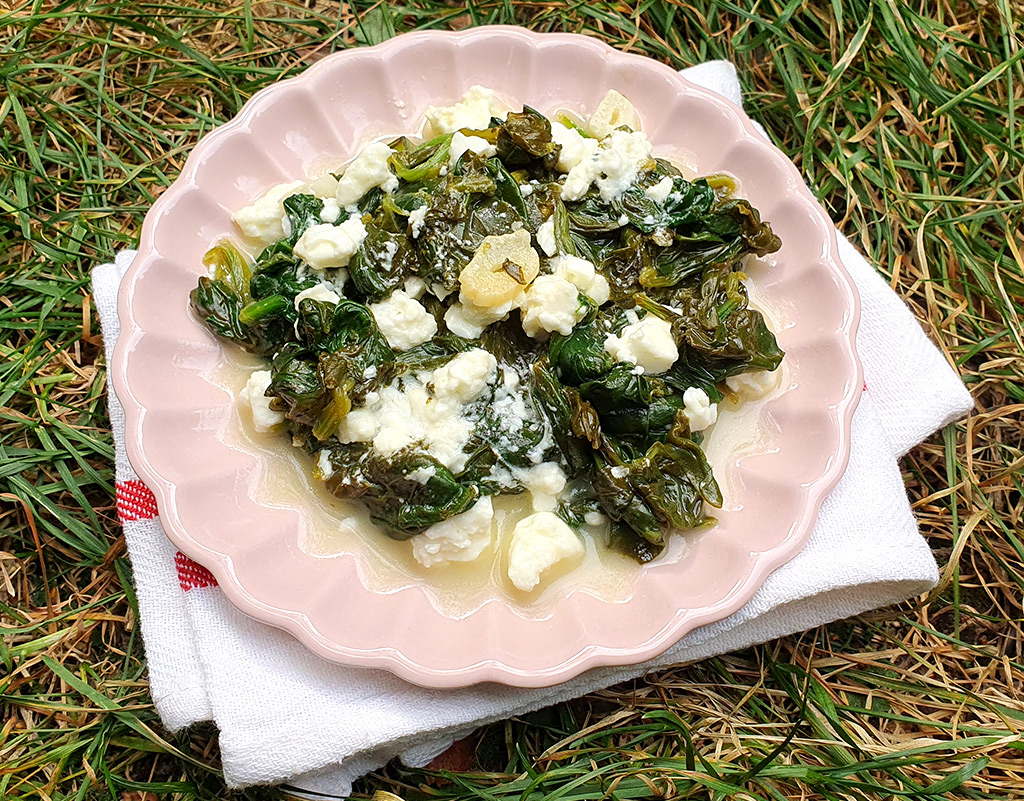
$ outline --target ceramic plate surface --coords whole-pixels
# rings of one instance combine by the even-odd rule
[[[853,341],[859,314],[857,295],[839,259],[833,226],[787,157],[759,136],[739,109],[651,59],[620,53],[590,38],[495,27],[457,33],[419,33],[327,57],[296,78],[268,88],[251,99],[233,121],[207,135],[192,152],[179,179],[162,195],[144,220],[139,253],[120,289],[121,333],[111,371],[114,387],[126,410],[128,458],[156,496],[166,533],[183,552],[210,569],[229,598],[246,613],[287,630],[324,658],[355,666],[383,668],[424,686],[455,687],[488,680],[527,687],[556,684],[594,666],[633,663],[654,657],[696,627],[727,617],[746,603],[770,573],[797,553],[813,529],[820,504],[844,471],[849,453],[850,423],[863,383]],[[266,461],[228,445],[223,434],[238,413],[231,394],[210,379],[225,358],[225,348],[189,313],[188,294],[202,272],[202,254],[221,237],[237,236],[230,215],[273,185],[317,174],[352,157],[362,142],[375,137],[414,132],[427,105],[455,102],[473,83],[489,86],[512,105],[593,110],[609,88],[623,92],[637,107],[656,152],[688,152],[700,173],[726,171],[738,177],[742,190],[783,239],[776,265],[758,278],[759,291],[783,318],[776,332],[787,357],[787,383],[761,411],[763,441],[758,451],[738,457],[723,468],[732,493],[717,525],[678,558],[644,567],[627,599],[610,602],[583,591],[566,591],[544,615],[526,615],[514,604],[494,599],[463,615],[444,614],[416,583],[384,593],[368,588],[360,579],[359,556],[325,559],[308,554],[296,541],[308,510],[262,502],[257,489]]]

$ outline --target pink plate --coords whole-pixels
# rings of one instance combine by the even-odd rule
[[[120,288],[121,331],[110,375],[127,414],[127,456],[156,496],[166,533],[183,552],[210,569],[231,601],[251,616],[288,630],[316,653],[343,664],[387,669],[416,684],[454,688],[488,680],[530,687],[554,685],[595,666],[635,663],[656,656],[696,627],[722,619],[744,606],[771,572],[796,554],[811,534],[822,501],[847,467],[851,421],[861,389],[861,369],[853,347],[860,301],[839,259],[833,226],[788,159],[759,135],[739,109],[651,59],[621,53],[583,35],[535,34],[518,28],[488,27],[463,32],[406,34],[379,46],[338,53],[253,97],[232,122],[205,136],[190,155],[180,178],[157,200],[144,223],[138,255]],[[310,522],[307,507],[266,502],[257,491],[268,460],[228,445],[226,432],[238,414],[232,395],[210,378],[226,358],[225,348],[190,315],[187,297],[203,270],[200,257],[219,237],[237,236],[229,215],[273,185],[318,173],[351,157],[362,142],[377,136],[411,133],[427,105],[453,102],[474,83],[489,86],[510,103],[527,103],[542,110],[591,110],[612,87],[633,100],[657,153],[688,153],[701,174],[727,170],[785,243],[757,284],[762,301],[779,312],[778,339],[787,353],[784,386],[759,412],[760,444],[715,466],[729,496],[717,526],[678,552],[639,571],[628,595],[610,602],[568,585],[541,615],[497,597],[460,614],[444,613],[416,579],[383,592],[366,586],[361,554],[322,559],[300,546],[298,533]]]

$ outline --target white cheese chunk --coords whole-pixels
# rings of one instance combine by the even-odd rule
[[[608,203],[619,196],[635,182],[641,169],[652,161],[652,146],[645,133],[620,130],[615,130],[600,142],[598,148],[570,169],[561,190],[562,199],[566,201],[578,200],[584,196],[592,184],[596,181],[602,199]]]
[[[450,146],[449,165],[453,170],[459,159],[468,151],[483,155],[488,158],[497,154],[496,147],[483,138],[475,136],[467,136],[458,131],[453,134]]]
[[[556,256],[557,251],[557,246],[555,238],[554,225],[554,218],[551,217],[539,226],[536,234],[537,242],[545,254],[550,257]]]
[[[544,336],[543,332],[557,332],[567,336],[576,324],[585,316],[586,310],[580,303],[578,290],[572,283],[556,275],[544,275],[538,277],[527,289],[520,304],[523,330],[529,337],[538,338]]]
[[[439,107],[429,106],[424,115],[431,132],[435,135],[455,132],[461,129],[481,130],[487,128],[492,116],[501,116],[499,104],[495,100],[493,90],[475,84],[466,92],[460,101],[452,105]]]
[[[493,354],[481,348],[477,348],[457,355],[448,362],[435,370],[431,379],[436,397],[441,401],[452,400],[460,404],[465,404],[476,400],[495,379],[497,375],[497,361]]]
[[[603,201],[608,202],[619,196],[635,182],[641,168],[648,164],[652,157],[652,146],[645,133],[616,130],[611,132],[601,143],[600,169],[603,176],[596,180]]]
[[[472,421],[463,416],[461,406],[450,398],[440,399],[429,393],[426,386],[416,378],[407,376],[383,388],[377,393],[368,393],[364,406],[353,410],[346,415],[338,429],[337,436],[340,442],[372,442],[374,450],[387,458],[404,448],[416,446],[457,474],[464,469],[469,457],[464,451],[473,429]]]
[[[485,496],[467,511],[435,524],[412,540],[413,555],[419,563],[428,568],[446,562],[463,562],[475,560],[490,544],[493,538],[493,526],[494,512],[490,496]]]
[[[325,449],[319,452],[316,466],[316,470],[319,474],[320,479],[325,481],[332,477],[335,471],[330,461],[330,451]]]
[[[388,160],[393,151],[385,142],[372,142],[364,147],[346,169],[339,181],[336,191],[336,199],[340,206],[345,207],[357,202],[370,190],[379,186],[386,192],[393,192],[398,186],[397,178],[390,171]]]
[[[323,198],[323,205],[319,217],[322,222],[333,224],[337,222],[341,214],[341,208],[336,199],[332,197]]]
[[[486,327],[506,317],[514,306],[512,301],[493,308],[483,308],[464,300],[455,302],[449,306],[444,315],[445,322],[450,332],[468,339],[476,339],[480,337]]]
[[[645,195],[650,199],[659,204],[663,205],[666,201],[673,188],[674,184],[672,177],[666,176],[657,183],[645,189]]]
[[[437,323],[435,318],[416,300],[411,297],[403,290],[395,290],[386,300],[368,305],[379,328],[390,346],[398,350],[407,350],[432,338],[437,332]]]
[[[316,271],[346,266],[361,245],[367,234],[366,228],[359,217],[351,217],[338,226],[327,223],[314,225],[305,230],[294,246],[294,253]]]
[[[618,361],[636,365],[648,373],[661,373],[669,369],[678,357],[678,349],[672,336],[671,324],[652,315],[626,326],[619,335],[609,335],[604,342],[605,349]]]
[[[691,431],[702,431],[715,423],[717,419],[717,403],[710,403],[710,398],[704,390],[696,387],[688,387],[683,394],[684,407],[683,411],[688,420]]]
[[[295,296],[294,303],[294,307],[298,312],[301,302],[306,299],[310,299],[335,304],[339,303],[340,297],[327,284],[318,284],[310,288],[301,291]]]
[[[552,140],[561,147],[559,158],[556,166],[559,171],[567,173],[580,164],[594,158],[599,146],[599,139],[583,136],[577,129],[566,126],[559,122],[552,120],[551,125]]]
[[[557,515],[549,511],[541,511],[530,515],[517,523],[514,530],[509,551],[508,575],[514,585],[519,589],[526,592],[533,590],[541,581],[541,575],[562,560],[581,557],[584,552],[584,546],[578,535]]]
[[[578,290],[590,298],[600,307],[610,299],[610,287],[606,278],[597,271],[593,263],[580,257],[569,255],[563,255],[550,260],[549,265],[553,274],[561,277],[575,285]]]
[[[551,462],[542,462],[528,469],[517,471],[516,478],[530,491],[532,504],[534,511],[552,511],[557,508],[559,496],[565,488],[567,479],[565,473],[557,463]]]
[[[418,300],[422,297],[426,290],[426,283],[420,278],[416,276],[410,276],[404,281],[405,292],[411,297]]]
[[[428,209],[428,205],[422,205],[411,212],[408,219],[411,227],[411,236],[415,239],[419,237]]]
[[[728,389],[739,396],[741,400],[755,400],[764,396],[776,388],[780,372],[776,371],[757,370],[729,377],[725,380]]]
[[[271,398],[266,397],[265,393],[271,382],[271,372],[267,370],[257,370],[251,374],[245,386],[239,393],[239,399],[249,407],[255,429],[258,433],[267,433],[277,428],[285,419],[284,414],[270,408]]]
[[[296,193],[303,185],[301,180],[272,187],[252,204],[243,208],[235,213],[232,218],[244,235],[255,238],[266,244],[276,242],[286,236],[287,217],[282,204],[284,199]]]

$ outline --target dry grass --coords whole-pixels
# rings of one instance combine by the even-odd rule
[[[98,330],[88,294],[87,269],[135,240],[148,203],[173,179],[198,136],[232,115],[251,93],[328,52],[419,28],[500,22],[589,33],[679,67],[711,57],[731,57],[740,67],[751,109],[798,164],[844,231],[867,251],[961,373],[976,399],[975,413],[912,451],[903,463],[908,493],[942,568],[942,583],[925,599],[633,683],[485,730],[475,736],[472,770],[441,775],[391,766],[364,785],[447,798],[599,797],[872,798],[1012,798],[1024,796],[1022,593],[1024,582],[1024,325],[1022,60],[1020,3],[868,0],[793,2],[482,2],[466,7],[436,0],[388,4],[279,2],[150,4],[0,1],[0,264],[0,702],[0,798],[224,798],[210,727],[168,740],[151,710],[126,556],[113,509],[111,447],[103,400],[105,381]],[[246,792],[245,797],[278,797],[268,790]]]

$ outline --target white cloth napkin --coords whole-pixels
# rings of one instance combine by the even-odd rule
[[[237,612],[205,571],[177,552],[164,535],[153,499],[124,456],[124,411],[111,392],[110,415],[115,440],[118,503],[134,573],[153,698],[163,722],[171,731],[211,718],[218,725],[225,778],[230,786],[284,782],[312,792],[347,796],[353,780],[399,755],[409,765],[424,764],[455,740],[483,724],[569,699],[663,666],[724,653],[923,594],[937,582],[936,563],[912,516],[895,460],[933,431],[963,416],[972,406],[971,396],[903,303],[851,244],[840,238],[841,255],[860,292],[864,312],[857,341],[867,385],[853,422],[851,459],[843,479],[825,501],[811,539],[801,554],[772,574],[750,602],[732,617],[692,632],[659,658],[635,666],[595,669],[564,684],[534,691],[490,685],[436,692],[410,685],[385,672],[337,666],[312,655],[292,637]],[[93,271],[93,289],[109,359],[119,332],[116,304],[117,288],[135,253],[126,251]],[[711,62],[682,71],[684,76],[740,104],[740,87],[731,63]]]

